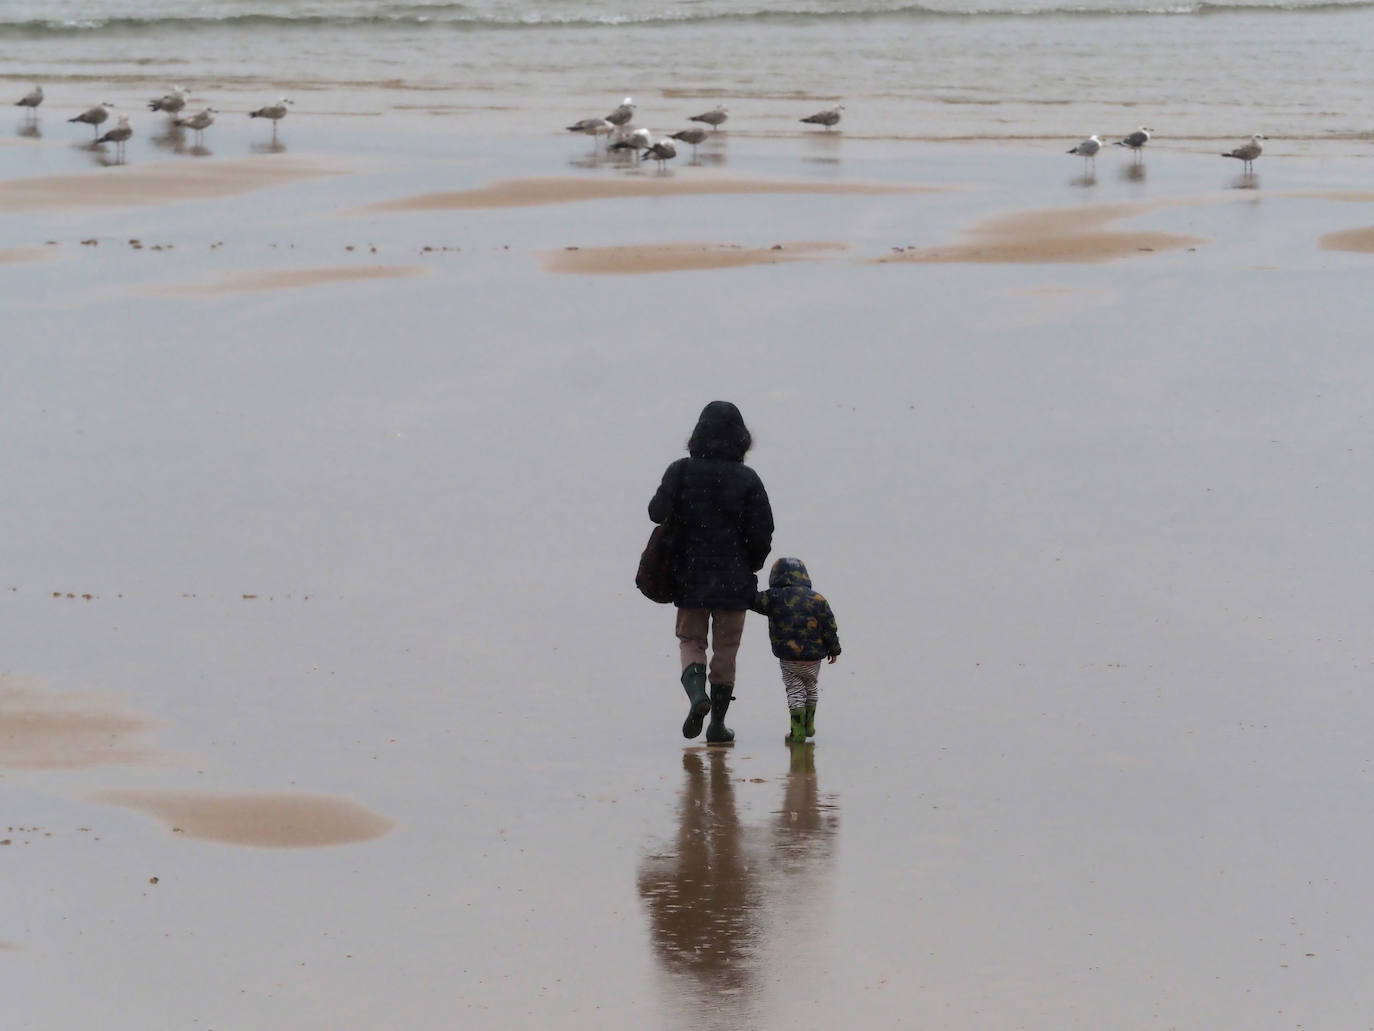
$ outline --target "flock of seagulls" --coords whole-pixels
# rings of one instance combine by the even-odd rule
[[[729,119],[729,110],[725,105],[688,117],[686,121],[701,123],[709,127],[690,126],[655,140],[649,129],[631,125],[637,106],[632,98],[627,96],[605,117],[585,118],[565,127],[568,132],[606,138],[608,151],[630,151],[639,159],[653,158],[662,168],[665,162],[678,156],[675,141],[689,144],[694,150]],[[837,105],[801,119],[802,123],[820,125],[828,131],[840,122],[844,106]]]
[[[1264,135],[1255,134],[1250,137],[1250,141],[1228,152],[1224,152],[1220,156],[1242,160],[1245,173],[1252,172],[1253,163],[1262,153],[1261,141],[1268,139]],[[1155,131],[1142,125],[1137,130],[1118,140],[1114,141],[1114,145],[1129,149],[1133,152],[1137,161],[1143,157],[1143,150]],[[1099,135],[1093,134],[1066,152],[1069,154],[1083,157],[1086,163],[1094,162],[1097,154],[1105,144]]]
[[[204,131],[212,125],[219,110],[209,106],[185,115],[189,92],[181,86],[174,86],[168,93],[147,101],[148,111],[165,113],[174,127],[194,131],[197,146],[202,145]],[[133,130],[128,114],[118,114],[115,126],[101,135],[101,128],[117,105],[103,101],[68,119],[69,123],[87,124],[93,128],[93,147],[112,142],[115,146],[117,160],[123,160],[127,141],[133,136]],[[281,97],[276,102],[248,112],[250,118],[264,118],[271,121],[274,141],[277,133],[277,123],[287,115],[287,106],[293,103],[289,98]],[[39,106],[45,101],[42,85],[36,85],[14,104],[25,109],[27,119],[36,122]]]

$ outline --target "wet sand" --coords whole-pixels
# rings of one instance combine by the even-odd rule
[[[1324,235],[1320,239],[1321,246],[1326,250],[1354,252],[1359,253],[1374,253],[1374,227],[1363,227]]]
[[[693,1029],[810,1026],[1073,1029],[1365,1027],[1374,906],[1363,887],[1369,849],[1367,514],[1374,505],[1374,453],[1366,448],[1368,256],[1324,249],[1323,238],[1370,222],[1360,207],[1299,194],[1359,194],[1364,164],[1267,160],[1261,177],[1172,153],[1147,154],[1147,175],[1102,158],[1090,183],[1062,155],[830,140],[717,141],[727,163],[651,179],[585,159],[564,137],[397,136],[378,118],[315,126],[292,115],[280,154],[253,154],[261,126],[217,124],[213,155],[171,157],[136,137],[127,169],[104,169],[54,129],[38,143],[53,175],[36,181],[24,147],[0,150],[0,250],[51,250],[51,260],[6,263],[0,285],[8,348],[0,398],[7,495],[0,614],[9,630],[0,698],[6,900],[0,930],[7,1022],[30,1031],[156,1027]],[[777,519],[775,554],[801,555],[838,615],[845,654],[822,672],[817,742],[788,749],[785,697],[761,621],[747,623],[725,749],[684,742],[671,613],[633,591],[648,497],[706,401],[740,403]],[[737,192],[735,181],[787,182],[812,188]]]
[[[596,179],[559,177],[505,180],[467,190],[426,194],[370,205],[361,210],[372,213],[441,211],[534,206],[571,203],[583,201],[648,197],[721,196],[764,194],[842,195],[876,196],[944,191],[954,187],[894,183],[802,181],[700,177],[624,177]]]
[[[690,243],[583,248],[571,246],[541,255],[544,268],[552,273],[584,275],[630,275],[731,268],[819,259],[848,249],[844,244],[813,242],[780,244],[767,248],[751,248],[728,244],[702,244]]]

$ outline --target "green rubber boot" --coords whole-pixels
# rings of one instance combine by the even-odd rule
[[[816,734],[815,723],[816,703],[806,704],[804,712],[804,726],[806,737],[814,737]]]
[[[706,729],[706,739],[708,744],[725,744],[733,742],[735,736],[734,731],[724,725],[724,718],[733,698],[733,685],[712,684],[710,688],[710,721]]]
[[[806,742],[805,719],[808,710],[798,708],[789,711],[791,723],[789,734],[784,739],[785,743],[792,744],[801,744]]]
[[[712,705],[706,691],[707,668],[705,664],[690,664],[681,674],[681,682],[689,699],[689,712],[682,726],[683,738],[694,739],[701,734],[704,720],[711,711]]]

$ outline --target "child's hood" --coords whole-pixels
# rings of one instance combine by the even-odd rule
[[[770,570],[769,583],[769,588],[792,587],[811,588],[811,582],[806,566],[799,558],[785,557],[777,559]]]

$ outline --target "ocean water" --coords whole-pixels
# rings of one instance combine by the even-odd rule
[[[846,103],[844,132],[859,136],[941,140],[1065,140],[1071,143],[1089,133],[1122,134],[1149,124],[1161,144],[1203,150],[1262,131],[1271,138],[1271,153],[1333,151],[1352,157],[1374,152],[1368,97],[1374,94],[1374,2],[1178,0],[848,0],[475,0],[425,3],[369,0],[15,0],[0,8],[0,75],[19,92],[33,81],[47,84],[51,107],[80,108],[101,99],[136,103],[176,82],[231,108],[236,97],[294,94],[301,111],[442,114],[497,121],[513,132],[556,132],[571,119],[606,113],[623,95],[633,95],[653,123],[676,122],[704,106],[731,105],[731,131],[764,135],[799,132],[796,118],[834,102]]]

